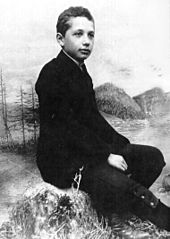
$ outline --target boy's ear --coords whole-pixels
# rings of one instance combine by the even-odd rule
[[[62,34],[61,33],[57,33],[56,36],[57,41],[62,48],[64,45],[64,38]]]

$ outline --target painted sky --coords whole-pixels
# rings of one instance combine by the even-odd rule
[[[11,99],[20,85],[27,86],[30,82],[35,83],[40,70],[43,65],[52,58],[56,56],[60,49],[55,40],[55,27],[58,15],[67,7],[80,5],[89,8],[95,19],[96,29],[95,45],[93,53],[87,61],[89,71],[93,78],[94,87],[106,82],[111,82],[122,88],[132,96],[156,86],[160,86],[166,91],[170,91],[170,0],[96,0],[98,1],[85,0],[0,0],[0,68],[2,68],[4,80],[6,81],[7,89],[10,94]]]

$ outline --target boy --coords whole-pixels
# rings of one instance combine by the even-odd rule
[[[37,164],[44,180],[49,183],[61,188],[70,188],[75,175],[83,166],[80,188],[89,194],[95,207],[103,213],[110,211],[115,211],[129,210],[143,219],[149,219],[158,226],[165,229],[170,230],[170,209],[159,201],[148,189],[160,174],[165,164],[162,154],[159,150],[151,146],[137,145],[131,144],[128,139],[114,130],[101,115],[98,111],[95,99],[91,77],[90,77],[84,64],[84,60],[88,58],[93,48],[95,29],[93,17],[87,9],[80,7],[71,7],[60,14],[57,24],[57,40],[62,49],[58,56],[45,65],[41,71],[36,86],[36,91],[39,97],[40,113],[40,135],[37,154]]]

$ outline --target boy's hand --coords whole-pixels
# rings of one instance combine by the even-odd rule
[[[123,158],[122,156],[118,155],[110,154],[108,158],[108,161],[109,165],[110,165],[119,169],[123,171],[127,170],[128,166],[126,162]]]

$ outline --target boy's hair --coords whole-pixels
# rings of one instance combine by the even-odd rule
[[[87,8],[81,7],[71,7],[65,10],[59,15],[56,27],[57,32],[62,34],[64,37],[66,32],[70,27],[69,20],[73,17],[85,17],[89,20],[94,22],[94,19],[90,12]]]

